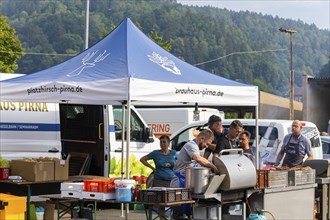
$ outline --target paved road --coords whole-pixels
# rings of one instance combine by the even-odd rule
[[[125,210],[123,214],[123,216],[120,209],[104,209],[102,210],[98,210],[96,214],[96,220],[125,220]],[[146,220],[146,216],[144,210],[130,210],[128,214],[128,219],[131,220]],[[60,219],[67,220],[71,219],[71,215],[67,214]],[[53,219],[56,219],[56,210],[54,214],[55,218]]]

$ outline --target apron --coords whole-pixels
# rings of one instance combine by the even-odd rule
[[[299,151],[300,146],[299,143],[290,143],[290,141],[292,137],[292,134],[288,142],[284,148],[286,153],[286,155],[283,161],[283,165],[286,165],[291,168],[292,167],[301,166],[303,162],[303,157],[300,156]]]

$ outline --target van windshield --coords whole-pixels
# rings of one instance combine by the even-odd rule
[[[305,135],[309,140],[310,138],[312,148],[320,147],[319,134],[316,128],[314,127],[303,127],[301,131],[303,135]]]
[[[131,140],[139,142],[137,141],[143,142],[143,133],[144,125],[143,123],[138,116],[135,111],[131,111]],[[116,139],[117,141],[122,139],[122,110],[121,106],[113,106],[114,121],[115,127]]]

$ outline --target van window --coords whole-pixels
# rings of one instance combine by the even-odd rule
[[[301,133],[305,135],[309,140],[310,138],[312,148],[315,148],[320,147],[319,134],[316,128],[314,127],[302,127]]]
[[[184,144],[189,141],[193,139],[198,135],[200,131],[209,128],[206,126],[195,126],[197,127],[192,127],[183,131],[174,137],[175,138],[171,140],[171,148],[177,151],[180,151]]]
[[[132,109],[131,114],[131,140],[134,141],[143,142],[143,135],[144,125],[140,119],[134,111]],[[122,110],[121,106],[114,106],[113,109],[114,116],[115,130],[116,136],[116,140],[120,140],[122,139],[121,135],[122,129]]]

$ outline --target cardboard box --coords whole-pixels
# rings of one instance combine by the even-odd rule
[[[53,163],[54,175],[53,180],[68,180],[69,168],[69,164],[67,160],[61,160],[57,158],[41,157],[40,158],[36,158],[33,160],[42,161],[49,161]]]
[[[12,161],[11,170],[11,175],[14,175],[21,176],[24,180],[36,182],[45,181],[49,181],[54,180],[54,162],[52,161],[46,161],[26,160],[14,160]]]
[[[69,172],[69,162],[66,160],[61,160],[58,159],[54,160],[54,171],[55,173],[54,180],[68,180]]]

